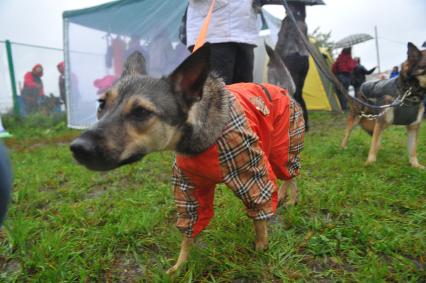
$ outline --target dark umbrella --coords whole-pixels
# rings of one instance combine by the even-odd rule
[[[307,5],[313,6],[314,5],[325,5],[325,3],[321,0],[287,0],[288,3],[292,3],[290,2],[297,3],[295,2],[300,3]]]
[[[423,47],[425,47],[426,49],[426,41],[425,41],[422,46]]]
[[[354,34],[349,36],[348,36],[340,40],[335,43],[334,48],[345,48],[350,47],[357,44],[365,42],[374,38],[370,35],[366,34]]]
[[[286,0],[287,3],[300,3],[302,4],[311,6],[316,5],[325,5],[324,1],[322,0]],[[281,5],[283,4],[283,0],[261,0],[260,2],[264,5],[270,4]]]

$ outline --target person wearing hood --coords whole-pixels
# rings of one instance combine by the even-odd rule
[[[41,64],[36,64],[32,69],[32,71],[26,73],[24,77],[24,89],[27,89],[35,91],[36,95],[39,96],[44,96],[44,90],[43,83],[41,78],[43,75],[43,68]]]
[[[22,91],[22,96],[24,101],[25,107],[25,112],[28,113],[35,111],[42,102],[45,94],[43,84],[41,77],[43,76],[43,68],[41,64],[36,64],[31,71],[27,72],[24,77],[24,83]]]

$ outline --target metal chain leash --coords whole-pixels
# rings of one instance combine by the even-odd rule
[[[392,104],[393,105],[402,106],[407,97],[411,96],[412,92],[412,87],[410,87],[407,91],[406,90],[402,96],[401,94],[396,97],[391,104],[383,105],[383,107],[387,107],[384,110],[377,114],[366,114],[365,112],[361,111],[361,114],[360,112],[359,117],[368,119],[369,120],[374,120],[379,118],[388,112]]]

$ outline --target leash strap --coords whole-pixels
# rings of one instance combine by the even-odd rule
[[[204,20],[200,30],[200,32],[196,41],[192,52],[194,52],[199,48],[205,43],[208,31],[209,24],[211,20],[212,11],[216,1],[214,0],[212,0],[212,2],[209,8],[208,14]]]

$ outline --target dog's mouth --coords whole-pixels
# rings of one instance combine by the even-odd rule
[[[74,159],[80,164],[84,166],[88,169],[94,171],[110,171],[122,166],[136,162],[142,159],[146,154],[137,154],[126,159],[118,162],[114,160],[104,158],[101,156],[82,156],[77,153],[73,153]]]
[[[118,166],[120,166],[133,163],[138,161],[142,159],[145,155],[144,153],[141,153],[134,155],[120,162]]]

